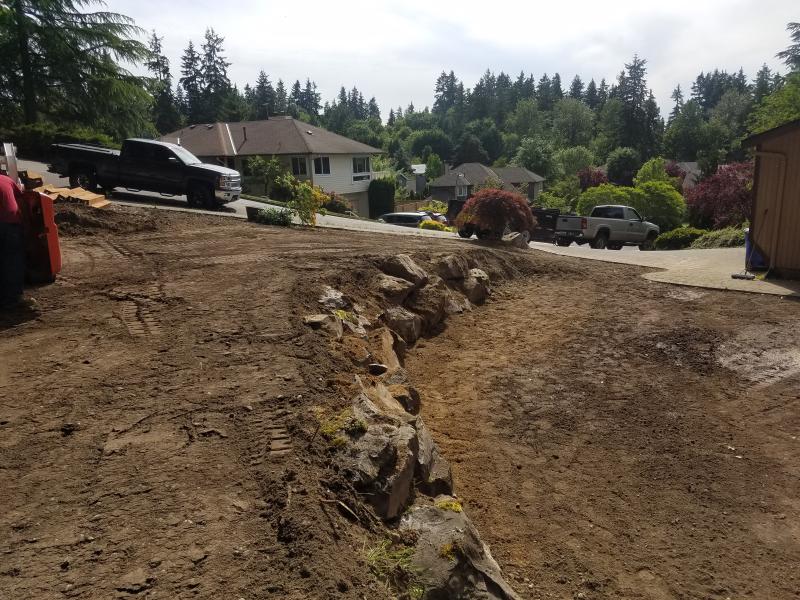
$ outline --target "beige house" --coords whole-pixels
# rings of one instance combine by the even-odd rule
[[[190,125],[159,139],[183,146],[205,162],[220,164],[244,173],[244,161],[251,156],[277,157],[285,167],[299,179],[307,181],[329,193],[334,192],[345,197],[358,214],[368,215],[367,190],[370,182],[376,175],[372,168],[372,158],[384,151],[289,117],[280,116],[258,121]]]

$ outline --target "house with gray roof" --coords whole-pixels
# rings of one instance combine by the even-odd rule
[[[277,157],[286,169],[299,179],[320,187],[326,192],[344,196],[358,214],[368,215],[367,189],[371,180],[377,176],[372,167],[372,158],[384,151],[290,117],[280,116],[258,121],[238,122],[221,122],[206,124],[190,125],[161,137],[161,141],[171,142],[186,148],[203,161],[227,166],[243,173],[245,160],[251,156]]]
[[[432,197],[448,204],[448,218],[454,219],[467,199],[473,194],[477,187],[483,186],[492,181],[496,181],[501,189],[518,192],[526,196],[532,204],[541,192],[543,188],[544,178],[522,167],[491,167],[478,163],[464,163],[450,170],[440,177],[429,183],[429,187]]]

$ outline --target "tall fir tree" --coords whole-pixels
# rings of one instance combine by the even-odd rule
[[[168,58],[163,53],[162,38],[158,37],[154,30],[148,42],[150,53],[150,57],[145,64],[149,72],[153,74],[153,78],[150,87],[153,100],[151,111],[152,120],[159,133],[167,133],[178,129],[181,123],[181,116],[180,109],[174,97],[172,86],[172,77]]]
[[[584,85],[582,80],[579,75],[575,75],[570,87],[569,97],[579,100],[584,100]]]
[[[597,109],[599,105],[599,99],[597,86],[594,79],[591,79],[589,83],[586,88],[585,95],[584,93],[585,98],[584,99],[587,105],[593,110]]]
[[[671,98],[674,102],[673,108],[669,116],[669,122],[672,122],[680,113],[684,105],[684,99],[682,90],[680,85],[677,85],[671,94]]]
[[[192,41],[190,41],[182,56],[181,77],[179,81],[180,85],[184,92],[184,101],[185,105],[184,112],[190,124],[196,124],[201,122],[203,110],[203,86],[202,59],[198,52],[196,51]]]
[[[288,111],[288,99],[287,94],[283,80],[279,79],[276,85],[275,92],[275,113],[278,115],[286,115]]]
[[[274,89],[265,71],[261,70],[257,78],[255,86],[252,93],[252,105],[253,117],[258,120],[266,119],[275,114],[276,94]]]

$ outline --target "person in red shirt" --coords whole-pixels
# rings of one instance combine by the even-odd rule
[[[0,172],[0,308],[5,309],[16,307],[21,303],[23,296],[25,268],[25,256],[21,212],[18,202],[22,195],[21,190],[11,178]]]

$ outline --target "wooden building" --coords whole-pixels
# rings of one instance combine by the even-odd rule
[[[756,161],[751,219],[751,242],[769,267],[769,273],[780,277],[800,278],[800,119],[746,139],[745,145],[753,147]]]

